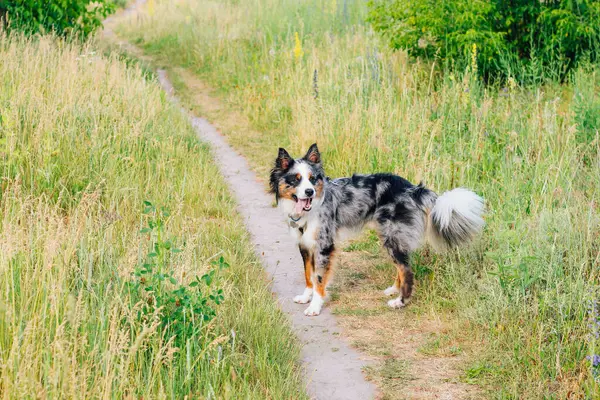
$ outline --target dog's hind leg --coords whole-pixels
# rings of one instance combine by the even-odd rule
[[[406,305],[410,299],[412,294],[413,282],[413,273],[411,269],[408,265],[404,264],[396,263],[397,271],[398,273],[397,278],[392,288],[396,289],[400,296],[395,299],[388,301],[388,305],[393,308],[400,308]],[[386,294],[390,295],[388,291],[389,287],[385,292]]]
[[[397,276],[394,284],[385,290],[384,294],[389,296],[394,295],[399,293],[401,295],[395,299],[388,301],[388,305],[393,308],[400,308],[406,305],[412,294],[413,284],[414,278],[413,273],[409,265],[409,257],[408,253],[399,250],[394,246],[390,246],[391,243],[387,241],[383,243],[394,260],[397,270]]]

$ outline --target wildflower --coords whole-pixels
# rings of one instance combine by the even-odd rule
[[[514,90],[517,85],[515,79],[513,77],[509,77],[508,79],[508,83],[510,90]]]
[[[271,48],[269,51],[269,55],[273,57],[276,55],[276,52],[274,48]]]
[[[587,356],[586,358],[591,361],[592,367],[596,367],[600,366],[600,355],[595,355],[595,354],[591,356]]]
[[[295,46],[293,51],[296,58],[296,59],[300,59],[304,54],[304,52],[302,48],[302,44],[299,37],[298,32],[295,32]]]
[[[147,8],[148,10],[148,14],[151,16],[153,16],[155,11],[154,6],[154,0],[148,0],[148,4]]]
[[[591,301],[591,305],[589,310],[590,318],[590,322],[589,326],[592,332],[592,336],[597,339],[600,339],[600,314],[598,308],[598,301]]]
[[[422,49],[426,48],[428,45],[428,44],[427,40],[423,37],[420,37],[418,41],[418,47]]]
[[[268,75],[263,75],[263,81],[268,82],[266,83],[270,82],[270,79]]]
[[[476,43],[473,43],[472,47],[471,62],[471,67],[473,72],[476,73],[477,69],[477,47]]]

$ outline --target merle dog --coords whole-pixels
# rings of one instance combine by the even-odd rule
[[[393,308],[404,307],[412,294],[413,274],[409,265],[409,255],[421,245],[426,238],[437,251],[465,244],[480,233],[484,225],[483,217],[483,199],[471,191],[461,188],[454,189],[439,196],[421,184],[414,185],[402,177],[386,173],[330,179],[325,176],[317,144],[313,144],[303,158],[293,159],[284,148],[280,148],[270,178],[270,185],[279,206],[285,215],[292,234],[297,241],[304,263],[306,286],[303,293],[293,298],[296,303],[310,303],[304,315],[314,316],[319,314],[323,305],[327,287],[332,275],[337,242],[348,233],[359,232],[366,225],[373,226],[378,232],[382,243],[397,266],[397,276],[393,285],[383,292],[388,296],[399,294],[397,298],[389,301],[388,305]]]

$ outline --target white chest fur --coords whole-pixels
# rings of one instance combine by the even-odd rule
[[[309,219],[306,226],[305,225],[304,231],[299,239],[299,244],[308,249],[314,249],[317,243],[318,227],[318,219]]]
[[[306,221],[300,221],[304,223],[301,227],[296,224],[290,224],[290,233],[297,243],[303,247],[309,249],[313,249],[316,247],[318,231],[318,226],[319,226],[317,218],[313,218]]]

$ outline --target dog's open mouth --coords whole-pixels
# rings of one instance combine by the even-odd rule
[[[311,210],[312,206],[312,198],[299,199],[298,197],[294,196],[294,200],[296,200],[295,211],[296,214],[300,214],[304,211],[308,212],[309,211]]]

